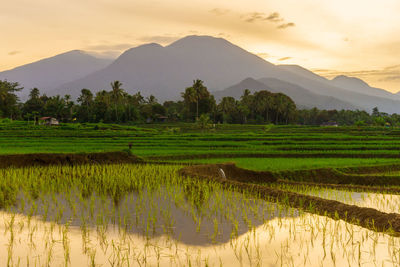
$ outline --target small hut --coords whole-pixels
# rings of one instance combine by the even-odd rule
[[[157,116],[156,117],[155,121],[158,122],[162,122],[163,123],[167,121],[168,119],[168,117],[166,116],[159,115]]]
[[[330,122],[325,122],[320,125],[322,127],[337,127],[339,126],[337,122],[333,121],[328,121]]]
[[[39,124],[51,126],[54,125],[59,125],[59,121],[55,118],[51,117],[42,117],[38,119],[42,122]]]

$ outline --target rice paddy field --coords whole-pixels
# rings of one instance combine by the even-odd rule
[[[0,124],[0,157],[10,157],[17,154],[35,159],[25,166],[4,166],[0,171],[0,266],[400,266],[400,130],[395,128],[365,128],[244,125],[219,125],[207,130],[198,129],[192,124],[158,124],[126,126],[98,124],[66,124],[55,128],[29,125],[23,122]],[[73,153],[115,152],[122,151],[141,157],[139,162],[82,162],[75,164],[69,155]],[[66,153],[66,164],[46,164],[40,153]]]

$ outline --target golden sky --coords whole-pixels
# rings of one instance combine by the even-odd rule
[[[400,0],[212,0],[49,0],[3,0],[0,9],[0,26],[2,37],[0,44],[0,71],[8,69],[74,49],[79,49],[107,56],[114,56],[131,47],[148,42],[155,42],[165,45],[184,36],[194,34],[220,36],[276,64],[297,64],[313,70],[328,77],[343,73],[363,78],[372,85],[396,92],[400,90],[400,8]]]

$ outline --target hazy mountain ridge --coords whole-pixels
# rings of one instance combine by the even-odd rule
[[[26,98],[30,89],[35,87],[39,88],[42,92],[47,93],[59,86],[67,82],[75,80],[85,76],[88,74],[103,68],[113,61],[109,59],[103,59],[97,58],[79,50],[74,50],[44,59],[5,71],[0,72],[0,79],[19,82],[25,89],[20,94],[22,98]],[[64,94],[68,94],[67,90]]]
[[[343,88],[347,88],[353,91],[373,96],[384,97],[391,99],[400,99],[395,95],[397,94],[392,94],[392,93],[382,89],[372,87],[364,81],[356,77],[351,77],[343,75],[338,75],[340,76],[337,76],[331,80],[331,84],[335,85],[335,86]]]
[[[87,76],[77,81],[63,85],[53,92],[58,93],[70,88],[76,90],[70,93],[75,96],[79,94],[80,88],[89,88],[96,91],[108,88],[111,80],[119,80],[124,84],[124,88],[130,93],[140,91],[145,95],[153,94],[161,100],[172,99],[178,99],[182,91],[191,84],[194,79],[203,79],[210,90],[220,90],[249,77],[262,78],[267,73],[273,73],[278,71],[274,65],[234,45],[223,39],[205,36],[190,36],[179,40],[166,47],[154,44],[141,46],[127,50],[118,59],[105,69]]]
[[[25,88],[37,87],[49,95],[68,94],[75,98],[79,95],[82,88],[87,88],[95,92],[102,90],[110,90],[110,83],[115,80],[121,81],[125,90],[131,94],[139,91],[145,96],[153,94],[161,101],[179,99],[182,91],[191,84],[194,79],[203,79],[206,86],[218,96],[224,94],[216,92],[226,88],[233,87],[249,77],[263,82],[259,91],[267,85],[269,91],[286,93],[296,101],[299,106],[312,107],[313,104],[319,108],[354,109],[364,109],[369,111],[376,106],[382,111],[390,113],[400,113],[400,97],[381,89],[371,87],[362,81],[346,77],[339,77],[330,81],[300,66],[294,65],[274,65],[255,55],[231,43],[224,39],[207,36],[187,36],[165,47],[154,43],[139,46],[126,51],[114,61],[99,59],[79,51],[73,51],[27,65],[5,72],[0,73],[0,79],[6,78],[11,81],[19,81]],[[34,85],[30,80],[36,80]]]
[[[355,106],[350,103],[332,97],[315,94],[308,90],[296,85],[274,78],[264,78],[257,80],[251,78],[247,78],[236,85],[234,85],[221,91],[212,92],[217,99],[227,96],[231,96],[239,100],[245,89],[249,89],[252,93],[261,90],[266,90],[275,93],[283,93],[291,97],[299,108],[311,108],[316,107],[320,109],[351,109],[353,110],[361,108]]]

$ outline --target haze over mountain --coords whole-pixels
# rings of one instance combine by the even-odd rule
[[[154,95],[161,101],[178,99],[185,88],[191,85],[194,79],[202,79],[208,88],[218,96],[224,94],[217,92],[238,84],[249,77],[259,81],[263,84],[261,88],[248,88],[254,90],[261,90],[267,85],[272,92],[279,92],[286,93],[294,99],[299,106],[324,108],[329,109],[363,109],[369,111],[376,106],[382,111],[390,113],[400,113],[400,98],[384,90],[370,87],[360,80],[346,77],[339,77],[330,81],[300,66],[294,65],[275,65],[221,38],[206,36],[187,36],[165,47],[154,43],[143,45],[127,50],[113,62],[102,59],[98,59],[79,51],[74,51],[17,68],[7,72],[0,73],[0,79],[5,77],[11,81],[19,81],[26,87],[38,87],[41,91],[50,95],[59,95],[70,94],[74,98],[78,97],[82,88],[87,88],[95,92],[102,90],[110,90],[110,83],[115,80],[121,81],[125,90],[131,94],[139,91],[145,96]],[[231,91],[236,94],[236,89]]]
[[[47,93],[51,90],[58,87],[67,82],[73,81],[103,68],[113,61],[109,59],[100,59],[78,50],[74,50],[59,55],[28,64],[6,71],[0,73],[0,79],[19,82],[25,89],[20,94],[21,98],[25,99],[28,94],[30,89],[35,87],[39,88],[42,92]],[[68,94],[67,90],[64,94]]]
[[[340,75],[335,77],[335,78],[331,80],[331,84],[335,85],[335,86],[343,88],[348,88],[355,92],[357,92],[373,96],[384,97],[392,99],[400,99],[397,95],[382,89],[372,87],[367,84],[367,83],[360,79],[355,77],[349,77],[344,75]]]
[[[324,77],[320,76],[309,70],[297,65],[277,65],[279,68],[290,72],[302,77],[313,80],[321,82],[328,82],[329,80]]]
[[[140,91],[145,95],[153,94],[161,100],[172,99],[177,99],[185,88],[191,85],[194,79],[203,79],[210,90],[220,90],[240,81],[247,77],[262,78],[268,73],[280,72],[274,65],[234,45],[223,39],[206,36],[188,36],[165,47],[155,44],[144,45],[127,50],[114,62],[103,70],[94,73],[74,82],[66,84],[57,89],[54,93],[61,93],[68,89],[73,96],[77,96],[81,88],[89,88],[96,91],[104,89],[109,89],[111,80],[120,80],[124,85],[124,89],[131,93]]]
[[[400,101],[382,97],[376,97],[347,88],[335,86],[334,82],[317,75],[299,66],[293,65],[285,65],[277,66],[258,57],[223,39],[206,36],[187,36],[165,47],[157,44],[149,44],[130,49],[124,53],[114,62],[105,68],[76,81],[64,85],[55,90],[52,94],[60,94],[68,90],[71,95],[78,96],[81,88],[89,88],[95,91],[105,89],[109,90],[110,82],[114,80],[119,80],[124,84],[124,88],[130,93],[140,91],[145,95],[153,94],[161,101],[168,99],[178,99],[182,91],[191,84],[194,79],[202,79],[211,91],[218,91],[238,83],[248,77],[256,79],[265,78],[275,78],[303,88],[315,94],[333,97],[338,105],[330,105],[326,107],[338,108],[345,107],[349,105],[370,111],[373,107],[378,106],[380,110],[390,113],[400,112]],[[329,101],[323,101],[320,103],[329,103]]]
[[[313,93],[310,91],[294,84],[279,80],[275,78],[264,78],[257,80],[251,78],[247,78],[239,83],[223,90],[214,92],[213,93],[216,99],[221,99],[221,98],[229,95],[239,100],[245,89],[249,89],[253,93],[260,90],[267,90],[274,93],[284,93],[294,100],[298,108],[312,108],[316,107],[320,109],[361,109],[347,102],[337,99],[333,97],[320,95]]]

